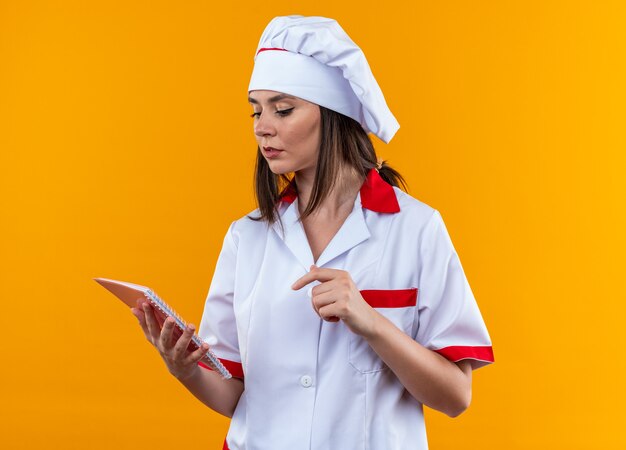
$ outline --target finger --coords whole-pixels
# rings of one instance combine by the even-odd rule
[[[186,353],[190,342],[194,334],[195,327],[191,324],[186,327],[181,336],[176,343],[174,347],[174,356],[176,359],[179,358]]]
[[[313,298],[314,296],[312,290],[313,292],[313,288],[317,285],[313,285],[309,287],[307,291],[307,295],[309,298],[311,302],[312,309],[314,309],[314,310],[319,317],[318,306],[314,303]]]
[[[339,286],[335,279],[328,281],[314,285],[310,288],[310,292],[311,296],[314,296],[329,292],[335,289]]]
[[[159,338],[161,346],[165,350],[171,349],[174,345],[172,341],[172,338],[175,325],[175,321],[172,317],[168,317],[164,322]]]
[[[313,281],[317,280],[322,282],[331,280],[338,276],[342,271],[335,269],[331,269],[325,268],[321,269],[315,266],[311,266],[311,270],[293,283],[291,287],[294,290],[298,290]]]
[[[146,304],[150,305],[150,304],[145,298],[141,298],[136,300],[136,308],[140,310],[141,311],[143,311],[143,305]]]
[[[140,306],[136,306],[138,307],[131,307],[131,311],[136,318],[137,318],[141,325],[142,322],[146,323],[145,322],[145,316],[144,316]]]
[[[209,350],[209,345],[205,343],[203,343],[200,347],[193,352],[192,352],[185,358],[184,363],[187,364],[197,364],[204,356]]]
[[[143,332],[144,332],[146,338],[150,340],[150,333],[147,326],[145,314],[143,310],[143,304],[146,302],[139,298],[136,302],[136,307],[132,308],[131,307],[131,311],[135,316],[138,320]]]
[[[131,308],[131,311],[136,318],[137,318],[140,325],[143,331],[147,338],[150,336],[148,328],[146,323],[145,316],[142,310],[138,308]]]
[[[336,322],[340,320],[339,316],[334,315],[336,314],[334,310],[334,304],[330,304],[323,307],[319,308],[319,313],[321,318],[326,321],[331,322]]]
[[[337,299],[337,294],[333,291],[329,291],[319,295],[315,295],[311,298],[316,310],[319,312],[320,309],[325,306],[336,303]]]
[[[147,303],[144,303],[142,308],[145,316],[146,324],[152,341],[155,345],[157,343],[160,335],[160,328],[158,325],[151,306]]]

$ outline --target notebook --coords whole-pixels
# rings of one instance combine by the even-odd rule
[[[173,335],[176,340],[181,336],[186,326],[185,321],[153,291],[149,288],[144,286],[132,283],[102,278],[94,278],[94,280],[111,292],[130,307],[136,307],[138,299],[146,299],[154,306],[155,314],[161,326],[167,317],[173,317],[175,321],[175,326]],[[201,361],[222,375],[223,379],[230,379],[232,375],[210,349],[203,357]],[[197,334],[194,334],[188,346],[188,351],[194,351],[202,345],[203,341]]]

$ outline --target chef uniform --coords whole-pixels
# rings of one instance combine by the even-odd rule
[[[384,181],[377,170],[372,168],[357,195],[351,213],[315,262],[303,226],[298,220],[298,196],[293,182],[284,191],[277,206],[281,224],[250,220],[259,215],[258,209],[232,223],[226,233],[207,297],[199,333],[232,374],[243,379],[245,387],[233,415],[224,448],[232,450],[368,449],[379,450],[427,449],[422,403],[413,398],[365,340],[341,322],[322,321],[311,306],[311,285],[294,292],[290,286],[315,263],[318,267],[347,270],[367,303],[419,343],[453,361],[470,360],[473,370],[494,361],[490,338],[440,212]],[[388,143],[399,127],[389,109],[362,53],[334,20],[320,17],[287,16],[274,18],[265,30],[258,47],[249,90],[265,89],[288,93],[353,117],[366,129]]]

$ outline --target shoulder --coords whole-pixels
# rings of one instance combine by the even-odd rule
[[[253,220],[260,217],[260,210],[257,208],[233,221],[229,227],[228,232],[236,246],[241,240],[247,241],[250,238],[257,239],[261,234],[269,232],[270,227],[265,220]]]
[[[400,218],[401,229],[408,235],[415,236],[418,246],[426,251],[433,248],[436,248],[447,253],[456,252],[447,226],[439,210],[415,198],[398,188],[394,187],[401,211]]]
[[[393,224],[391,229],[401,240],[403,247],[412,251],[416,248],[424,249],[429,247],[435,242],[449,241],[449,237],[447,229],[440,211],[432,206],[416,198],[396,187],[394,189],[400,209],[400,212],[393,215]]]
[[[394,188],[400,211],[397,215],[399,221],[412,223],[413,226],[424,227],[430,222],[437,219],[440,215],[439,211],[433,207],[414,197],[395,186]]]

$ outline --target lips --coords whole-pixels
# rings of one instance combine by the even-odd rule
[[[263,147],[263,154],[265,158],[270,159],[280,158],[280,156],[282,152],[282,150],[276,149],[272,147]]]

